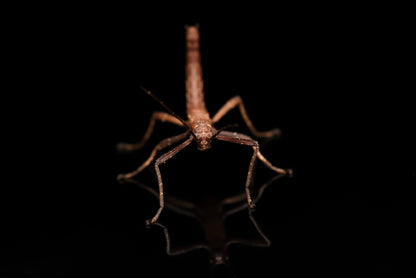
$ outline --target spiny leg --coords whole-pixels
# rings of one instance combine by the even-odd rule
[[[271,170],[281,174],[292,174],[292,170],[287,170],[279,168],[274,166],[267,160],[264,157],[259,150],[259,143],[246,135],[234,132],[221,131],[216,138],[219,140],[250,146],[253,148],[253,154],[249,166],[245,188],[248,203],[250,208],[254,208],[254,203],[251,196],[251,191],[250,189],[254,168],[257,157]]]
[[[292,176],[293,174],[293,170],[291,169],[285,169],[279,168],[275,166],[270,162],[258,151],[257,154],[257,156],[268,168],[277,173]]]
[[[240,96],[235,96],[226,102],[218,111],[214,116],[212,119],[212,122],[215,123],[217,122],[232,109],[238,106],[240,111],[240,113],[243,119],[250,131],[255,137],[260,138],[267,138],[276,137],[280,136],[281,132],[280,129],[275,128],[269,131],[263,132],[258,131],[254,126],[247,114],[244,104]]]
[[[157,159],[155,163],[155,168],[157,176],[158,181],[159,193],[159,208],[157,212],[153,218],[149,221],[145,222],[149,225],[150,224],[154,224],[158,219],[164,207],[164,199],[163,186],[162,177],[160,172],[159,165],[164,163],[168,160],[170,159],[187,146],[192,142],[193,138],[191,137],[185,141],[168,152],[164,154]]]
[[[118,180],[130,179],[141,172],[150,165],[150,164],[154,159],[158,151],[162,150],[167,147],[168,147],[177,142],[189,136],[189,135],[190,134],[187,132],[180,134],[163,140],[155,146],[155,147],[147,160],[140,166],[134,171],[124,174],[119,174],[117,177]]]
[[[183,124],[175,117],[165,112],[159,111],[157,111],[153,113],[149,123],[149,125],[143,137],[140,142],[136,143],[128,143],[122,142],[118,143],[116,147],[118,151],[123,152],[132,152],[141,149],[149,139],[154,129],[154,128],[156,121],[167,122],[177,125],[182,126]]]
[[[253,154],[250,163],[248,171],[247,178],[245,186],[246,195],[248,204],[249,204],[250,208],[254,208],[254,205],[252,200],[250,187],[254,168],[258,150],[258,142],[252,139],[245,135],[234,132],[222,131],[215,137],[219,140],[250,146],[253,148]]]

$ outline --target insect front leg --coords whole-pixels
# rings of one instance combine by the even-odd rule
[[[249,207],[254,209],[254,203],[251,196],[251,190],[250,188],[253,174],[256,160],[258,158],[270,169],[280,174],[287,174],[291,175],[293,170],[287,170],[273,166],[260,152],[258,142],[246,135],[235,132],[221,131],[216,138],[220,140],[229,142],[253,147],[253,154],[250,163],[247,175],[247,178],[245,186],[246,195]]]
[[[163,184],[162,177],[160,171],[159,166],[164,163],[168,160],[170,159],[187,146],[192,142],[193,138],[191,137],[179,145],[163,155],[158,158],[155,163],[155,170],[157,175],[159,191],[159,208],[157,212],[154,217],[150,220],[147,220],[146,223],[148,225],[156,223],[164,207],[164,199]]]
[[[222,131],[215,137],[219,140],[225,141],[238,144],[250,146],[253,148],[253,154],[249,166],[245,187],[247,201],[250,208],[254,208],[254,204],[252,200],[251,193],[251,189],[250,189],[255,163],[257,158],[257,154],[259,151],[259,147],[258,142],[245,135],[234,132]]]

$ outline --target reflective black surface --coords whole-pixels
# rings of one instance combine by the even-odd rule
[[[293,9],[286,18],[280,12],[257,17],[224,15],[223,20],[196,16],[189,19],[166,20],[144,18],[143,10],[134,16],[108,16],[92,13],[78,19],[67,15],[68,21],[58,18],[35,25],[25,25],[20,55],[25,72],[17,95],[34,92],[18,100],[25,118],[25,133],[20,136],[22,150],[10,162],[17,171],[10,183],[5,183],[3,229],[8,234],[3,238],[1,270],[5,277],[18,274],[29,277],[69,277],[111,275],[118,277],[162,277],[178,275],[185,277],[210,277],[209,254],[200,251],[173,257],[166,255],[163,232],[158,228],[146,229],[144,221],[152,217],[158,206],[157,200],[136,186],[116,183],[116,174],[135,169],[150,153],[152,146],[165,137],[179,133],[183,129],[163,124],[159,125],[148,146],[136,155],[122,156],[115,153],[115,144],[120,141],[135,141],[141,138],[153,111],[161,107],[138,89],[140,84],[148,88],[180,115],[185,117],[184,72],[184,24],[200,22],[202,62],[207,106],[212,116],[232,95],[241,94],[252,121],[260,131],[280,127],[283,135],[280,140],[262,145],[262,154],[277,166],[295,169],[293,179],[280,180],[270,186],[255,210],[255,218],[273,244],[268,248],[235,246],[229,250],[230,265],[235,277],[298,277],[304,275],[327,277],[377,276],[381,274],[403,277],[413,271],[414,230],[415,190],[414,140],[408,92],[404,85],[409,76],[400,63],[405,60],[406,36],[391,25],[389,20],[369,17],[370,13],[330,14]],[[251,148],[214,141],[211,151],[200,152],[192,145],[161,167],[167,194],[180,194],[181,198],[197,202],[209,193],[222,198],[242,192],[251,153]],[[174,226],[177,232],[171,235],[173,245],[201,240],[201,228],[165,211],[160,218],[163,223]],[[230,233],[252,236],[247,215],[229,223]],[[254,185],[258,187],[274,175],[258,162]],[[238,123],[240,132],[249,132],[235,110],[218,124]],[[142,181],[157,188],[151,168],[139,177]]]

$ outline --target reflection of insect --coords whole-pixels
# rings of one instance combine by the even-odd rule
[[[251,210],[249,210],[249,217],[254,227],[262,239],[235,238],[233,239],[228,238],[225,227],[225,222],[227,218],[249,207],[246,199],[245,192],[234,196],[219,200],[213,196],[207,197],[197,204],[192,203],[169,195],[166,196],[166,207],[171,210],[179,214],[194,218],[198,220],[204,231],[206,240],[202,243],[179,248],[171,249],[169,232],[167,227],[159,223],[154,224],[162,228],[165,236],[166,244],[166,254],[173,256],[183,254],[200,249],[205,249],[210,253],[212,265],[227,264],[228,260],[227,249],[234,244],[240,244],[259,247],[269,247],[270,241],[262,231],[253,216]],[[256,202],[261,198],[265,189],[271,184],[284,175],[278,174],[260,187],[259,192],[253,201]],[[158,198],[158,193],[152,188],[136,180],[128,179],[128,182],[135,184],[146,190]]]
[[[135,171],[117,176],[119,180],[132,178],[146,168],[155,159],[157,152],[185,139],[187,139],[166,153],[157,158],[155,162],[155,168],[158,180],[159,192],[159,209],[153,218],[146,223],[151,224],[156,222],[162,211],[164,206],[163,187],[162,177],[159,169],[159,165],[163,164],[195,140],[198,150],[206,150],[210,148],[212,140],[215,139],[248,146],[252,147],[253,153],[249,166],[245,187],[246,194],[246,198],[250,208],[255,207],[251,197],[250,188],[255,162],[258,157],[268,168],[280,174],[292,174],[291,170],[285,170],[274,166],[260,153],[258,142],[246,135],[234,132],[224,131],[224,128],[218,130],[213,127],[220,119],[232,109],[238,106],[242,117],[251,132],[255,137],[262,138],[271,138],[280,134],[280,129],[275,129],[265,132],[259,132],[254,126],[248,116],[241,98],[238,96],[231,98],[211,119],[205,106],[203,90],[202,71],[200,62],[199,41],[199,31],[197,27],[191,26],[186,29],[187,52],[186,73],[186,91],[187,111],[188,121],[183,120],[148,90],[142,88],[143,90],[161,104],[169,113],[163,112],[154,112],[150,121],[149,126],[144,136],[140,142],[135,144],[121,143],[117,145],[118,150],[128,152],[142,148],[152,134],[156,120],[157,121],[167,122],[186,127],[187,131],[181,134],[162,140],[153,150],[149,158],[139,167]]]

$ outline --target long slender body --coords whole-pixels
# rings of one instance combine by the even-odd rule
[[[216,132],[216,131],[212,126],[212,121],[206,108],[204,97],[203,87],[202,70],[200,58],[199,41],[199,32],[197,27],[193,26],[187,28],[186,37],[187,52],[186,53],[186,95],[188,124],[194,134],[198,134],[200,138],[198,146],[199,150],[204,150],[210,148],[210,143]]]
[[[197,27],[188,27],[186,35],[187,46],[186,59],[186,96],[187,106],[186,104],[188,120],[191,125],[196,121],[211,121],[210,117],[205,105],[203,89],[202,69],[201,64],[200,58],[199,43],[199,33]]]
[[[262,138],[270,138],[280,135],[280,130],[274,129],[265,132],[261,132],[256,129],[247,114],[242,100],[239,95],[232,98],[222,106],[216,114],[211,118],[206,108],[204,98],[202,72],[199,47],[199,32],[198,27],[194,26],[186,27],[186,104],[188,121],[186,121],[181,118],[148,90],[142,89],[148,94],[161,104],[169,113],[158,111],[153,113],[149,126],[141,141],[135,144],[125,143],[119,143],[117,147],[119,151],[129,152],[141,149],[149,139],[153,131],[156,121],[168,122],[174,124],[184,126],[187,130],[185,133],[162,140],[153,150],[148,159],[139,167],[136,170],[126,174],[119,174],[118,180],[130,179],[145,169],[155,160],[155,170],[158,178],[159,198],[160,207],[155,215],[148,223],[153,224],[157,221],[164,207],[163,188],[162,176],[159,167],[173,157],[192,142],[196,142],[198,150],[206,150],[210,148],[212,140],[216,139],[241,145],[250,146],[253,150],[253,154],[249,165],[245,187],[247,199],[250,208],[254,208],[254,202],[252,201],[250,188],[255,162],[258,158],[271,170],[281,174],[291,174],[292,170],[286,170],[273,166],[260,152],[258,142],[246,135],[235,132],[223,131],[224,128],[216,130],[213,126],[217,122],[232,109],[238,107],[243,119],[250,131],[255,137]],[[166,153],[155,159],[158,152],[172,145],[182,141],[183,142]]]

